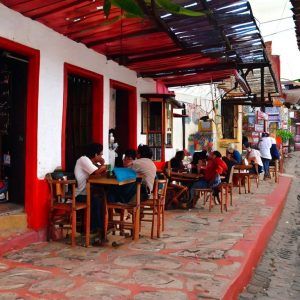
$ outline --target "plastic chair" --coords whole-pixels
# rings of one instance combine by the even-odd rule
[[[55,228],[60,228],[62,233],[64,228],[71,229],[71,245],[74,246],[76,245],[76,239],[77,213],[79,211],[83,211],[85,216],[85,221],[90,222],[87,216],[87,203],[81,203],[76,202],[75,194],[76,180],[64,179],[53,179],[51,174],[47,174],[46,179],[49,185],[50,189],[50,212],[49,219],[48,238],[51,239],[51,234]]]

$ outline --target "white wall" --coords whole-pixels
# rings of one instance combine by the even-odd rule
[[[46,173],[61,165],[61,135],[63,100],[63,70],[65,62],[104,75],[104,113],[103,117],[104,131],[104,156],[108,160],[108,140],[109,118],[110,86],[110,79],[116,80],[137,87],[137,96],[141,93],[154,93],[156,86],[154,80],[137,78],[136,73],[111,61],[107,61],[105,56],[99,54],[89,49],[82,44],[77,43],[55,32],[42,24],[25,17],[18,13],[0,4],[0,36],[39,50],[41,55],[40,68],[38,122],[38,177],[43,178]],[[138,127],[137,132],[140,136],[140,114],[138,115]],[[138,108],[140,112],[140,100],[138,100]],[[143,137],[140,137],[138,142],[143,141]]]
[[[175,92],[176,100],[188,104],[194,104],[195,108],[194,115],[191,115],[192,112],[186,112],[191,117],[198,119],[203,116],[208,115],[212,118],[214,117],[212,110],[213,107],[212,100],[216,98],[216,95],[211,95],[214,94],[214,89],[209,85],[198,85],[198,86],[182,88],[175,88],[171,89]],[[166,151],[166,160],[168,160],[174,156],[177,149],[182,150],[183,141],[182,140],[182,122],[181,118],[173,118],[173,148]],[[198,132],[198,125],[191,121],[191,122],[185,125],[185,148],[188,149],[188,139],[189,135]],[[176,110],[173,112],[179,113],[183,112],[180,110]]]

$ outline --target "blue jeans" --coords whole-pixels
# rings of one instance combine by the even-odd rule
[[[102,230],[103,224],[103,220],[102,205],[102,201],[101,197],[97,196],[91,196],[91,201],[90,210],[91,216],[90,225],[90,229],[91,231]],[[81,202],[86,202],[86,195],[79,195],[76,197],[76,201]]]
[[[261,160],[262,158],[263,165],[265,176],[269,176],[270,175],[269,173],[269,169],[270,159],[267,159],[262,157]]]
[[[117,203],[117,202],[126,204],[130,202],[130,201],[136,194],[136,184],[135,182],[133,183],[127,184],[119,186],[115,185],[110,186],[109,190],[108,191],[108,196],[107,198],[109,203]],[[146,186],[143,184],[141,184],[141,188],[140,197],[141,201],[148,199],[148,195]]]
[[[213,182],[209,183],[206,180],[202,179],[198,181],[193,184],[190,190],[190,199],[193,200],[195,192],[195,189],[208,188],[216,188],[221,182],[220,176],[218,174],[214,180]]]

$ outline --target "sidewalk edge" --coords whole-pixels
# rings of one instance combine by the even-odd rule
[[[274,209],[272,214],[267,218],[260,231],[258,232],[257,237],[245,255],[246,257],[239,273],[232,282],[225,292],[221,299],[228,300],[237,299],[238,296],[249,283],[253,274],[253,269],[255,269],[259,261],[267,246],[273,232],[277,224],[280,217],[285,204],[290,187],[292,182],[292,178],[285,176],[281,176],[278,184],[274,190],[271,194],[267,196],[268,201],[277,201],[277,205],[275,204],[273,205]]]

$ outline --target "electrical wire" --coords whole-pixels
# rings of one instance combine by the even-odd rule
[[[274,22],[283,20],[292,18],[292,16],[288,16],[290,17],[287,17],[276,19],[263,22],[259,22],[260,25],[263,24]]]
[[[263,36],[264,38],[270,36],[281,33],[286,31],[293,30],[296,28],[290,28],[280,31],[275,32],[271,34],[265,35]]]

